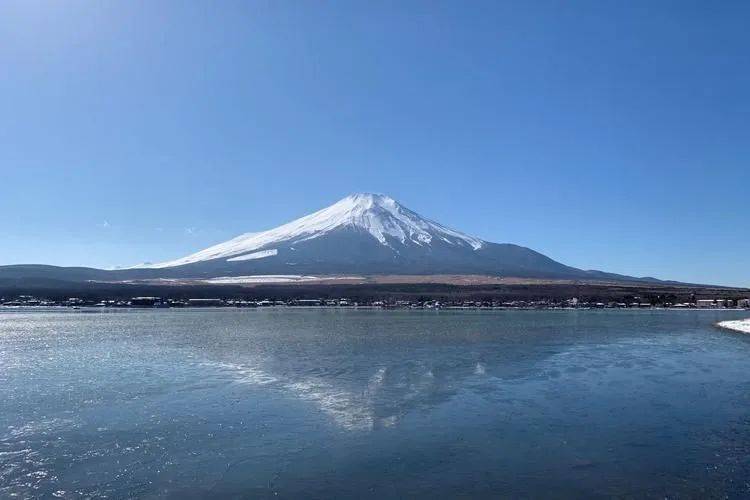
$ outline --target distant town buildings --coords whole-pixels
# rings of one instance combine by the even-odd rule
[[[216,307],[225,306],[226,302],[222,299],[214,298],[196,298],[194,299],[188,299],[188,306],[195,307]]]
[[[494,299],[472,300],[461,299],[449,300],[409,300],[405,299],[391,300],[382,299],[374,300],[353,300],[349,298],[300,298],[281,300],[270,298],[251,300],[232,298],[195,298],[179,299],[150,296],[139,296],[128,299],[117,299],[107,298],[87,299],[76,297],[54,300],[25,295],[12,297],[0,297],[0,307],[72,307],[120,308],[124,307],[141,308],[216,307],[259,308],[284,306],[289,307],[329,307],[333,308],[356,307],[364,307],[390,309],[590,309],[644,309],[659,308],[682,309],[750,309],[750,298],[695,299],[689,302],[673,302],[660,298],[646,299],[639,297],[632,297],[627,301],[614,301],[586,300],[576,297],[564,299],[518,300],[504,300]]]
[[[131,306],[136,307],[153,307],[162,303],[162,299],[159,297],[134,297],[129,301]]]
[[[719,301],[711,299],[701,299],[696,301],[696,307],[701,309],[710,308],[724,308],[723,301]]]

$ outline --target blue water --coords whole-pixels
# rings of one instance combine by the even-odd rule
[[[240,497],[557,497],[750,497],[750,337],[713,328],[715,321],[748,316],[740,312],[684,311],[398,311],[271,308],[255,310],[17,310],[0,312],[0,497]]]

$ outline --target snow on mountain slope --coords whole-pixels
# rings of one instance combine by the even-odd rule
[[[276,255],[276,248],[283,244],[288,247],[296,243],[315,239],[342,228],[354,228],[367,233],[382,245],[398,253],[399,246],[415,245],[428,248],[436,241],[453,246],[474,250],[481,249],[486,243],[482,240],[464,234],[422,217],[385,195],[362,193],[349,196],[326,208],[268,231],[244,234],[232,239],[179,259],[155,264],[142,264],[136,267],[142,269],[149,268],[156,269],[180,266],[209,260],[224,259],[231,261],[254,260]]]
[[[275,249],[269,249],[250,253],[227,259],[228,262],[242,261],[249,260],[254,260],[277,255],[279,250]]]

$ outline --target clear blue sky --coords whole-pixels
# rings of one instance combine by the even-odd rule
[[[76,2],[4,0],[0,10],[0,263],[42,263],[107,267],[175,258],[244,232],[267,229],[327,205],[354,191],[383,192],[432,219],[491,241],[523,244],[573,266],[699,282],[750,286],[750,3],[745,1],[435,2],[202,1]]]

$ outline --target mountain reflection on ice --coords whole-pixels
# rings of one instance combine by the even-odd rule
[[[221,362],[204,362],[204,366],[217,369],[229,374],[236,383],[263,386],[270,390],[277,390],[285,395],[312,404],[327,415],[341,428],[349,430],[371,430],[395,425],[401,416],[412,410],[437,404],[450,398],[465,377],[483,375],[484,369],[482,363],[476,363],[475,368],[443,372],[438,378],[429,367],[421,363],[408,363],[376,368],[371,376],[358,385],[339,383],[335,376],[284,377],[264,371],[261,363],[257,362],[252,365]]]

